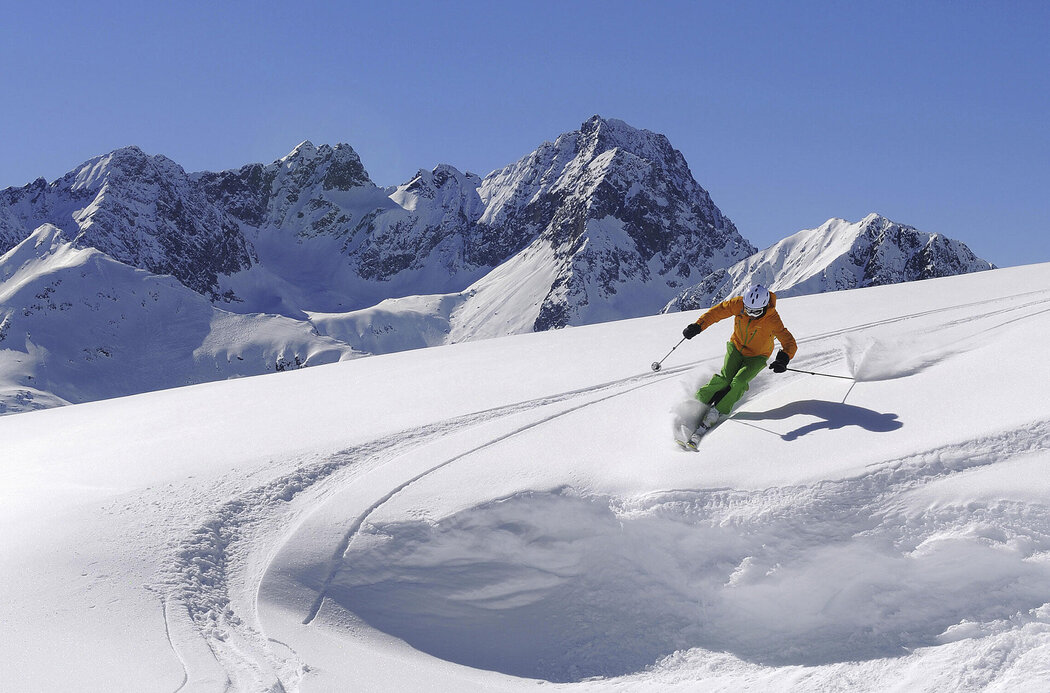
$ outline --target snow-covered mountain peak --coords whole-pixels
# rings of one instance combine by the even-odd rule
[[[966,273],[994,268],[991,263],[978,257],[964,244],[939,234],[926,233],[891,220],[877,213],[871,213],[856,223],[834,217],[815,228],[800,231],[728,268],[708,275],[700,283],[682,291],[665,307],[665,311],[702,309],[741,292],[752,283],[763,283],[783,297],[897,283]]]
[[[348,144],[314,146],[310,141],[303,141],[286,156],[266,165],[258,163],[217,173],[207,172],[195,174],[194,179],[210,203],[252,228],[276,231],[287,237],[347,234],[362,216],[383,205],[384,194],[373,184],[356,152]]]
[[[31,233],[22,244],[30,244],[37,249],[46,246],[53,249],[57,244],[69,242],[62,230],[58,227],[52,224],[43,224]]]
[[[481,178],[475,174],[462,172],[450,165],[442,164],[429,171],[421,168],[409,182],[397,187],[389,197],[406,210],[415,211],[419,206],[421,200],[450,202],[454,203],[465,196],[471,198],[470,206],[480,213],[481,201],[477,191],[481,184]]]
[[[647,161],[658,164],[675,159],[675,151],[666,136],[643,129],[634,128],[622,120],[604,118],[596,114],[580,126],[579,141],[580,150],[594,156],[617,149],[622,149]]]
[[[105,154],[97,156],[82,164],[56,183],[74,192],[98,192],[111,178],[129,182],[154,182],[161,179],[182,178],[187,174],[177,163],[162,155],[148,155],[136,146],[126,146]]]
[[[247,267],[251,261],[251,253],[235,224],[221,211],[211,206],[181,166],[164,156],[146,154],[138,147],[128,146],[91,159],[41,191],[6,196],[13,203],[16,218],[25,229],[34,229],[46,222],[65,230],[67,237],[80,245],[94,247],[121,262],[159,274],[171,274],[193,290],[216,299],[218,277]]]
[[[579,130],[563,133],[553,142],[545,142],[533,152],[515,163],[491,173],[485,179],[482,196],[489,208],[486,213],[486,220],[496,220],[506,205],[527,204],[535,200],[535,195],[543,191],[564,190],[571,193],[580,182],[581,176],[605,173],[620,151],[630,154],[648,164],[662,168],[682,166],[688,171],[680,154],[673,149],[665,136],[634,128],[620,120],[603,118],[596,114],[583,123]]]
[[[282,162],[303,158],[311,158],[317,155],[317,149],[310,140],[305,140],[292,149],[293,150],[286,156],[281,159]]]
[[[619,119],[602,117],[601,115],[596,114],[582,123],[579,130],[580,135],[586,141],[599,144],[599,150],[604,150],[625,144],[629,142],[654,136],[651,131],[636,128]]]
[[[6,301],[17,286],[27,277],[33,274],[40,263],[72,249],[72,244],[59,227],[44,223],[18,244],[0,256],[0,300]],[[77,252],[83,253],[96,252],[92,249],[85,249]]]
[[[516,163],[492,173],[483,180],[479,194],[486,205],[481,223],[510,230],[512,237],[538,239],[533,245],[547,245],[553,254],[534,247],[524,251],[534,260],[555,258],[559,265],[545,297],[527,301],[539,309],[534,328],[538,330],[644,314],[654,311],[652,304],[676,290],[692,275],[703,276],[749,255],[754,249],[713,203],[708,193],[693,178],[684,159],[663,135],[633,128],[622,121],[594,116],[575,130],[546,143]],[[531,274],[521,267],[507,276]]]
[[[303,187],[311,187],[320,184],[324,190],[349,190],[355,187],[374,185],[364,168],[358,155],[350,145],[342,143],[332,146],[325,144],[318,147],[308,140],[299,144],[285,157],[275,162],[279,170],[278,176],[285,174],[291,176],[296,184]]]

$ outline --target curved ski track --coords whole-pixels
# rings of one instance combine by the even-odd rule
[[[288,503],[308,490],[320,498],[396,460],[408,450],[454,432],[516,414],[531,411],[582,398],[587,400],[557,411],[436,464],[390,491],[356,518],[334,555],[330,581],[336,562],[369,515],[401,491],[438,470],[508,438],[584,408],[669,379],[694,366],[689,364],[653,373],[647,373],[576,390],[478,412],[389,435],[340,452],[319,463],[303,467],[243,493],[223,504],[180,544],[171,566],[164,612],[172,647],[187,673],[180,691],[194,679],[183,652],[196,644],[178,641],[171,626],[171,610],[182,608],[228,677],[243,678],[246,671],[253,672],[245,687],[228,678],[222,689],[247,687],[253,690],[288,690],[279,678],[268,673],[269,669],[302,670],[302,665],[274,657],[262,633],[231,609],[230,578],[234,562],[244,557],[236,547],[246,539],[258,539],[266,535],[266,528],[279,526],[302,511],[290,510]],[[319,610],[324,597],[324,589],[304,622],[309,624]],[[267,665],[260,666],[258,657],[247,654],[245,648],[264,655]]]

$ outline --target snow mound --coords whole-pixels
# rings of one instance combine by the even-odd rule
[[[1019,622],[1046,622],[1046,584],[1050,584],[1050,515],[1025,503],[991,500],[926,507],[922,503],[901,507],[898,501],[903,489],[919,496],[961,472],[995,474],[995,467],[1014,463],[1000,454],[1005,441],[996,437],[929,451],[845,481],[749,492],[721,490],[668,492],[634,502],[575,494],[568,490],[524,493],[457,513],[436,523],[416,521],[376,524],[350,544],[327,596],[373,625],[432,655],[464,665],[561,683],[636,673],[680,650],[700,648],[764,665],[820,665],[903,656],[920,647],[933,646]],[[1033,431],[1045,446],[1050,430],[1044,422]]]

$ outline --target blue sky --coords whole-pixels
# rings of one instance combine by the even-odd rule
[[[23,185],[40,176],[53,180],[92,156],[129,144],[170,157],[189,171],[226,169],[280,158],[301,141],[352,144],[377,185],[405,183],[419,169],[446,163],[484,175],[519,158],[597,114],[665,134],[685,156],[695,177],[746,238],[761,247],[834,216],[856,221],[874,210],[897,221],[963,240],[979,255],[1003,266],[1050,260],[1050,3],[1041,1],[809,2],[295,2],[5,2],[0,27],[0,188]]]

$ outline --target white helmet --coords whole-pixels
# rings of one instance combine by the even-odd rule
[[[746,312],[753,317],[759,317],[768,305],[770,300],[770,294],[768,290],[760,284],[753,284],[745,292],[743,296],[743,301]]]

